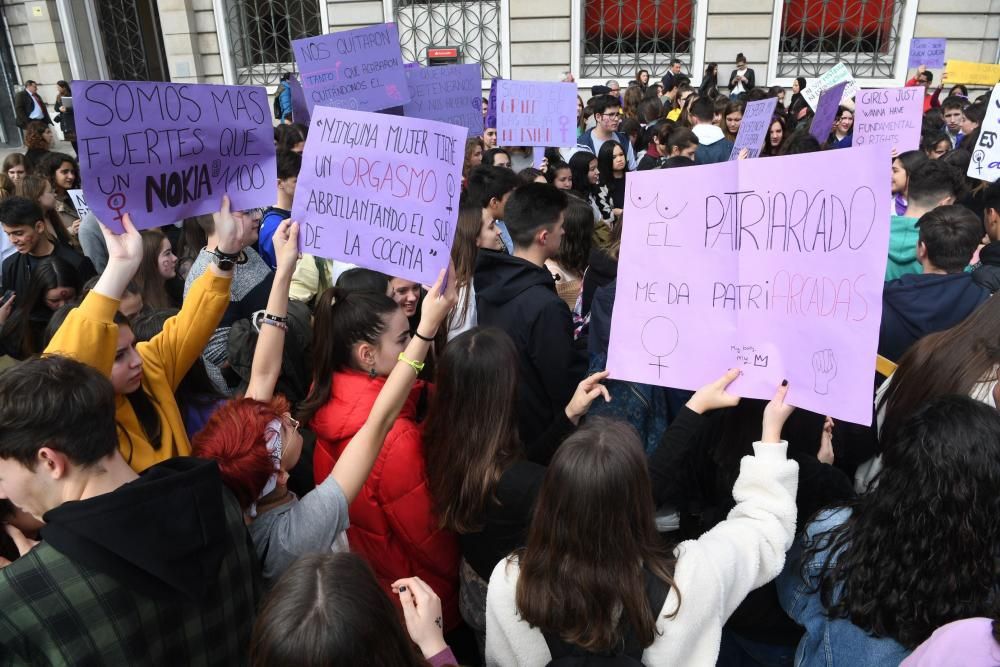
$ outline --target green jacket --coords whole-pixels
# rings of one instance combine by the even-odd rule
[[[922,273],[922,267],[917,259],[917,245],[919,238],[919,231],[916,225],[918,218],[892,215],[891,220],[888,259],[885,277],[886,282],[900,278],[904,275]]]
[[[239,505],[222,484],[215,462],[179,457],[151,467],[137,480],[113,492],[84,501],[70,502],[46,513],[41,544],[0,572],[0,665],[237,665],[245,662],[255,610],[258,587],[257,564]]]

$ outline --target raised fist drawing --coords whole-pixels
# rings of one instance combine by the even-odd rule
[[[814,353],[812,359],[812,364],[815,376],[814,383],[814,392],[820,395],[828,395],[831,381],[837,376],[837,363],[832,349],[825,349]]]

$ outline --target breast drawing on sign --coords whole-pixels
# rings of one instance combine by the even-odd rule
[[[649,365],[657,369],[657,377],[660,379],[663,369],[670,367],[665,361],[677,348],[679,341],[679,332],[677,326],[670,318],[663,316],[654,316],[644,323],[641,334],[641,343],[644,349],[653,359]]]
[[[651,190],[629,187],[628,194],[631,203],[638,209],[648,211],[654,216],[648,222],[647,245],[661,247],[681,247],[675,232],[671,233],[671,226],[681,224],[679,219],[688,205],[687,201],[677,199],[676,193],[666,191],[658,192]]]

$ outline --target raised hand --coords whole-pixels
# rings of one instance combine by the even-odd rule
[[[432,588],[416,576],[392,582],[392,589],[399,597],[408,633],[413,642],[417,644],[425,658],[430,658],[448,647],[443,638],[443,622],[441,601]]]
[[[608,377],[609,371],[605,370],[591,375],[581,381],[565,410],[566,416],[574,425],[578,424],[580,418],[586,414],[593,402],[599,396],[603,396],[606,402],[610,402],[611,398],[607,388],[600,383]]]
[[[821,437],[820,446],[817,455],[817,459],[823,463],[832,465],[834,462],[833,437],[833,431],[835,424],[831,417],[826,416],[823,431]]]
[[[449,269],[441,270],[435,283],[427,292],[422,303],[420,323],[417,330],[424,337],[431,338],[435,335],[439,327],[457,303],[457,294],[455,284],[455,270],[453,264],[449,262]]]
[[[129,276],[129,280],[141,263],[143,255],[142,237],[133,224],[130,214],[125,213],[122,218],[123,233],[117,234],[101,223],[99,225],[107,247],[109,259],[109,263],[114,262],[125,267],[132,267],[132,272]]]
[[[215,225],[215,232],[218,239],[217,250],[225,254],[235,255],[243,249],[243,240],[245,236],[245,229],[249,222],[241,211],[231,212],[231,202],[228,195],[224,195],[221,208],[218,212],[213,214]]]
[[[720,408],[736,406],[739,402],[740,398],[726,392],[727,387],[740,376],[741,372],[737,369],[731,369],[724,375],[715,381],[700,388],[687,403],[686,407],[699,414]]]
[[[788,389],[787,379],[779,387],[774,397],[764,409],[761,441],[767,443],[777,443],[781,441],[781,432],[784,424],[795,408],[785,403],[785,399]]]
[[[273,237],[273,242],[278,269],[292,272],[299,257],[298,242],[299,224],[286,219],[278,226]]]

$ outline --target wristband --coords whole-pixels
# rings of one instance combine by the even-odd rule
[[[424,369],[425,363],[423,362],[412,360],[408,358],[401,352],[398,357],[398,361],[400,361],[406,364],[412,368],[418,377],[420,373]]]
[[[276,315],[268,312],[264,312],[263,317],[264,321],[280,323],[284,323],[287,324],[288,320],[288,316],[282,316]]]
[[[419,333],[419,330],[414,330],[413,335],[417,338],[426,342],[433,342],[435,337],[427,337]]]
[[[284,331],[288,331],[288,326],[285,322],[272,320],[266,318],[262,320],[262,324],[265,324],[273,326],[283,330]]]

